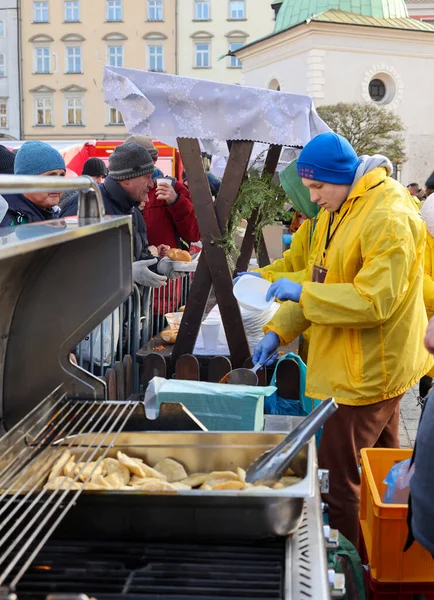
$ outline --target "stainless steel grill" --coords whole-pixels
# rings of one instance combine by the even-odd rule
[[[141,401],[134,399],[107,403],[106,385],[102,380],[69,362],[69,352],[130,295],[132,290],[131,217],[105,217],[99,190],[89,179],[33,178],[0,176],[0,193],[81,189],[77,224],[58,220],[53,227],[42,224],[21,226],[16,232],[12,229],[0,231],[0,423],[7,432],[0,442],[0,598],[39,598],[57,600],[68,598],[83,599],[95,589],[97,600],[108,598],[190,598],[189,576],[185,582],[186,595],[182,593],[183,566],[177,567],[180,577],[173,587],[166,583],[171,571],[161,567],[161,551],[170,562],[176,554],[182,558],[188,547],[180,542],[174,555],[166,542],[146,542],[151,567],[155,566],[160,589],[147,587],[153,578],[148,571],[137,573],[137,566],[121,570],[126,577],[113,596],[112,591],[95,587],[95,579],[82,588],[79,575],[86,574],[90,577],[96,568],[100,581],[106,573],[106,557],[122,544],[117,536],[114,542],[92,540],[87,549],[103,548],[100,566],[91,560],[74,570],[83,548],[82,542],[72,542],[71,525],[82,518],[85,506],[101,511],[102,499],[106,500],[105,523],[112,525],[113,515],[119,515],[119,494],[85,494],[79,499],[84,487],[74,488],[81,475],[86,485],[103,459],[115,449],[116,441],[128,431],[173,430],[175,419],[180,417],[186,431],[201,429],[201,425],[185,411],[174,414],[174,405],[168,405],[165,423],[141,422],[135,412],[143,413]],[[264,554],[261,550],[246,558],[245,573],[255,573],[255,565],[263,570],[265,581],[273,583],[266,591],[271,598],[328,600],[329,596],[319,497],[306,499],[304,521],[299,531],[278,543],[280,552],[274,553],[274,576],[267,579],[267,568],[255,561]],[[143,505],[153,508],[157,519],[163,504],[166,508],[178,497],[125,494],[127,509],[132,506],[135,518],[143,518]],[[60,471],[66,463],[65,449],[70,451],[81,465],[66,485],[58,481],[51,490],[44,487],[55,460]],[[57,545],[71,549],[72,572],[67,572],[67,580],[61,578],[56,566],[39,562]],[[217,597],[221,570],[209,576],[212,584],[202,598]],[[195,515],[198,508],[180,493],[181,507]],[[257,597],[267,598],[246,585],[238,587],[240,599],[253,590]],[[268,430],[282,431],[281,422],[276,421]],[[123,526],[117,522],[106,532],[107,536]],[[229,545],[238,544],[243,555],[246,546],[235,539]],[[239,515],[240,505],[234,497],[235,518]],[[37,570],[36,588],[29,579]],[[210,559],[201,570],[205,579]],[[217,547],[208,545],[211,558]],[[63,541],[49,540],[53,533]],[[200,581],[192,585],[201,591]],[[234,569],[235,585],[239,571]]]
[[[84,488],[75,489],[74,483],[80,481],[80,476],[92,461],[96,463],[84,479],[84,484],[89,482],[95,470],[107,454],[139,403],[131,401],[113,403],[98,401],[67,400],[65,395],[58,389],[53,406],[47,409],[45,401],[38,410],[42,413],[34,423],[31,416],[4,436],[0,445],[1,463],[7,462],[0,472],[0,487],[2,491],[0,498],[0,585],[7,583],[12,591],[40,549],[77,500]],[[69,458],[64,452],[73,447],[77,462],[83,463],[71,482],[65,487],[60,483],[50,490],[43,488],[53,464],[53,449],[62,441],[58,449],[57,462],[60,475]],[[48,459],[43,470],[39,468],[32,470],[32,466],[37,458],[40,466],[41,454],[45,453]],[[29,556],[10,582],[8,577],[25,554]],[[85,444],[77,444],[77,434],[85,434]]]

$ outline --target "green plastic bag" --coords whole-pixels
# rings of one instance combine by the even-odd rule
[[[328,552],[328,567],[335,570],[336,573],[341,573],[345,574],[346,584],[346,591],[345,600],[366,600],[366,596],[362,563],[358,553],[353,545],[341,534],[339,534],[339,548]]]

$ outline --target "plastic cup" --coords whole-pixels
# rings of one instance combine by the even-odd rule
[[[181,321],[184,313],[182,312],[178,312],[174,313],[170,313],[164,314],[170,329],[179,330]]]
[[[157,178],[156,181],[157,188],[160,185],[166,185],[170,184],[170,183],[167,178]]]
[[[206,323],[202,323],[201,329],[204,347],[207,350],[217,350],[220,328],[220,323],[212,323],[214,322]]]

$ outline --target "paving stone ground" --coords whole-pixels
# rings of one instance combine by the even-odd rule
[[[400,414],[401,412],[400,427],[400,440],[402,448],[413,448],[416,436],[418,423],[420,417],[421,409],[417,404],[418,386],[413,386],[405,395],[401,401]]]

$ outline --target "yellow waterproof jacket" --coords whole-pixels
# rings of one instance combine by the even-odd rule
[[[427,234],[425,249],[424,278],[424,284],[423,289],[425,306],[429,320],[434,314],[434,238],[428,231]]]
[[[329,218],[320,219],[316,228],[319,241],[311,255],[299,303],[285,302],[264,330],[276,332],[284,343],[288,343],[311,325],[311,335],[307,371],[307,396],[322,399],[332,396],[340,403],[350,405],[367,405],[402,394],[430,370],[434,362],[424,347],[423,341],[427,323],[427,318],[423,298],[423,263],[425,248],[425,227],[407,191],[387,174],[385,168],[379,167],[369,172],[358,181],[338,213],[335,213],[330,233],[333,237],[325,253]],[[312,283],[312,275],[314,263],[328,270],[324,283]]]
[[[434,237],[427,231],[425,250],[424,277],[424,282],[423,289],[425,306],[428,318],[429,319],[434,316]],[[434,377],[434,367],[428,374],[429,376]]]
[[[274,282],[282,278],[286,278],[301,283],[304,279],[305,274],[304,271],[307,267],[312,239],[315,227],[315,223],[316,219],[306,219],[293,236],[291,246],[288,250],[283,253],[283,257],[264,267],[255,271],[260,273],[262,278],[272,282]]]

